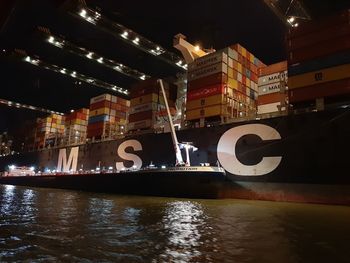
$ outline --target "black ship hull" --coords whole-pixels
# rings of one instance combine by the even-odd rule
[[[350,178],[349,173],[350,127],[350,109],[340,109],[332,111],[317,112],[229,124],[211,127],[184,130],[177,133],[180,141],[191,141],[199,150],[190,153],[191,164],[209,163],[214,164],[219,160],[231,182],[219,182],[217,194],[212,196],[219,198],[241,198],[265,200],[292,201],[350,205]],[[50,169],[65,170],[89,170],[97,167],[118,169],[122,167],[145,166],[152,162],[158,166],[165,165],[170,166],[175,160],[170,133],[158,134],[133,135],[119,140],[91,143],[72,147],[49,149],[0,158],[0,165],[2,169],[11,164],[29,166],[34,165],[40,170]],[[144,194],[149,194],[147,187],[161,187],[161,177],[143,188],[140,179],[131,179],[135,184],[127,184],[130,189],[127,193]],[[187,188],[188,193],[187,197],[191,197],[191,193],[196,191],[195,183]],[[180,177],[171,184],[186,184],[186,178]],[[40,186],[38,182],[33,181],[32,186]],[[81,182],[76,184],[82,184],[86,178],[81,178]],[[136,183],[140,185],[134,192]],[[125,189],[121,189],[120,193],[125,193]]]
[[[188,198],[208,198],[212,199],[219,198],[220,194],[220,190],[225,183],[227,179],[224,173],[220,172],[215,172],[181,171],[177,172],[159,171],[141,171],[137,172],[107,173],[72,174],[52,175],[24,176],[8,176],[0,177],[0,184],[16,185],[33,187],[54,188],[98,192],[134,195],[141,195]]]

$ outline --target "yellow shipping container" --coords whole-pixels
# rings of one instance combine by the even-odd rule
[[[350,78],[350,64],[347,64],[339,66],[324,69],[303,74],[289,77],[288,81],[288,85],[289,89],[294,89],[318,84],[333,81],[349,78]]]
[[[251,88],[251,80],[247,78],[246,79],[246,86],[249,88]]]
[[[108,115],[110,111],[110,108],[101,108],[99,109],[90,111],[89,117],[90,115],[91,117],[94,116],[107,114]]]
[[[187,110],[191,110],[194,109],[208,106],[221,104],[221,105],[225,103],[225,97],[223,94],[219,94],[219,95],[210,96],[208,97],[190,101],[187,102],[187,107],[186,105]]]
[[[120,119],[118,123],[123,124],[121,125],[126,125],[127,124],[127,120],[123,119]]]
[[[229,78],[233,78],[233,68],[228,67],[228,76]]]
[[[57,128],[57,124],[56,123],[52,123],[51,126],[53,128]]]
[[[251,63],[254,63],[254,56],[251,52],[250,55],[249,59]]]
[[[238,81],[236,79],[228,78],[228,86],[229,88],[237,90],[238,88]]]
[[[163,95],[161,94],[157,95],[159,94],[151,93],[153,94],[149,94],[135,98],[131,99],[130,104],[131,107],[136,106],[141,104],[150,103],[152,102],[157,103],[158,101],[162,104],[164,104],[164,102]],[[91,112],[90,115],[91,117]]]
[[[192,110],[187,110],[186,115],[186,120],[194,120],[202,118],[206,118],[209,117],[226,115],[226,113],[225,106],[221,105],[215,105],[207,107],[204,107]]]
[[[47,117],[43,119],[43,122],[46,123],[51,123],[52,122],[52,118],[51,117]]]
[[[243,52],[241,53],[243,57],[247,57],[247,51],[243,46],[241,51]]]
[[[238,63],[237,70],[238,72],[242,73],[242,64],[240,63]]]

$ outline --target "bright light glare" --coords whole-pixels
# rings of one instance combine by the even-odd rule
[[[196,44],[195,49],[196,52],[200,50],[200,48],[198,44],[197,46]]]
[[[289,23],[293,23],[295,21],[295,17],[290,17],[288,20]]]
[[[80,13],[80,17],[81,16],[85,18],[87,13],[85,9],[82,9]]]

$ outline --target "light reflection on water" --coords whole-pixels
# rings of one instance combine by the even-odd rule
[[[32,261],[39,262],[258,262],[349,262],[348,251],[350,240],[350,207],[310,205],[236,200],[179,200],[166,198],[132,197],[78,192],[72,191],[5,186],[0,186],[0,262]]]

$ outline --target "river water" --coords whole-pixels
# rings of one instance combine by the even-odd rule
[[[122,196],[62,190],[42,189],[0,185],[0,262],[221,262],[350,262],[350,207],[237,200],[199,200]]]

